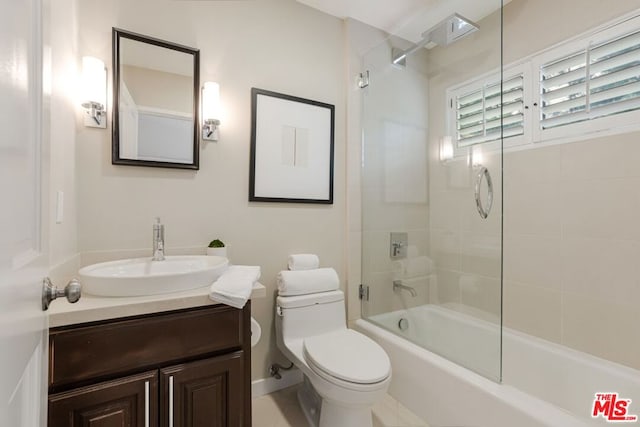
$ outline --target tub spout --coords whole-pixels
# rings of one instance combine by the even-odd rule
[[[401,280],[394,280],[393,283],[393,290],[395,291],[400,290],[404,290],[408,291],[411,295],[412,297],[416,297],[417,296],[417,292],[414,287],[413,287],[403,284]]]

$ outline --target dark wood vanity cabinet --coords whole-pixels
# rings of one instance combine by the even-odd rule
[[[251,426],[250,353],[250,303],[242,311],[222,305],[51,329],[49,343],[49,388],[48,427],[247,427]]]
[[[173,418],[175,427],[200,426],[207,426],[218,427],[242,425],[243,405],[242,370],[243,356],[241,351],[224,356],[165,368],[160,371],[160,382],[162,391],[160,402],[160,427],[170,427],[169,419]]]
[[[158,375],[156,370],[151,372],[135,375],[55,394],[49,397],[49,426],[68,426],[107,427],[157,425],[158,403]]]

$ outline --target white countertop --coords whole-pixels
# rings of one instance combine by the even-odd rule
[[[84,294],[78,302],[74,304],[68,302],[63,298],[54,302],[49,309],[49,328],[76,324],[160,312],[176,310],[218,304],[209,298],[210,285],[201,288],[180,292],[149,296],[127,297],[101,297]],[[266,289],[261,283],[255,283],[250,299],[266,297]]]

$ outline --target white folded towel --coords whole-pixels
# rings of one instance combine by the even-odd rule
[[[319,266],[319,257],[314,254],[293,254],[288,256],[288,269],[293,271],[302,270],[306,270],[317,269]]]
[[[259,266],[239,266],[235,265],[230,267],[211,285],[210,294],[210,299],[239,309],[243,308],[250,296],[254,285],[260,277],[261,272]]]
[[[304,295],[319,292],[333,291],[339,289],[339,278],[336,272],[333,268],[319,268],[319,269],[296,271],[281,271],[277,277],[279,296],[286,296]]]

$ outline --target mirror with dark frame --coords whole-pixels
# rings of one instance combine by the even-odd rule
[[[122,30],[113,27],[114,100],[113,108],[112,164],[189,169],[199,169],[199,135],[198,131],[199,81],[199,51],[196,49]]]

